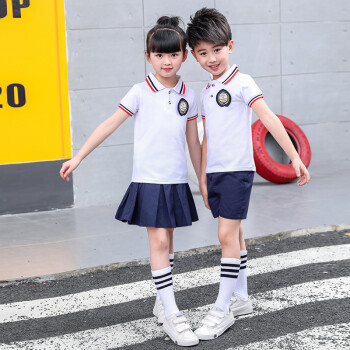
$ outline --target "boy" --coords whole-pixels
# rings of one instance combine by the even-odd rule
[[[240,73],[236,65],[229,66],[229,57],[233,49],[231,30],[226,18],[216,10],[204,8],[195,13],[188,25],[187,32],[188,41],[192,53],[203,69],[210,73],[210,81],[201,93],[201,108],[205,132],[202,145],[202,157],[200,189],[206,207],[211,210],[214,217],[219,217],[218,235],[222,250],[220,284],[218,296],[214,306],[202,320],[202,324],[195,332],[201,340],[213,339],[220,335],[234,323],[236,316],[252,312],[252,305],[248,297],[247,288],[246,266],[247,254],[243,237],[242,220],[246,218],[255,168],[253,154],[251,128],[252,108],[289,157],[299,179],[297,184],[301,186],[309,182],[310,177],[281,122],[264,101],[262,93],[252,78],[248,75]]]

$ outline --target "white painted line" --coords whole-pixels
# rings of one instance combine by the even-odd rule
[[[155,288],[152,279],[145,281],[141,281],[122,285],[98,289],[64,296],[5,304],[0,305],[0,323],[12,322],[38,318],[52,317],[60,315],[88,310],[146,298],[155,296]],[[248,276],[250,276],[295,267],[307,264],[342,260],[349,259],[350,244],[345,245],[339,245],[313,248],[268,256],[250,260],[248,259]],[[219,282],[220,268],[219,263],[218,266],[202,269],[185,273],[174,275],[174,287],[175,291],[183,290]]]
[[[8,345],[0,345],[0,350],[24,349],[47,350],[77,350],[86,349],[103,350],[142,343],[165,335],[161,327],[156,322],[156,317],[141,319],[121,324],[54,337],[28,341],[15,342]],[[252,314],[244,317],[251,317],[311,302],[328,300],[341,299],[349,296],[350,282],[350,277],[339,278],[310,282],[263,293],[252,295],[251,298],[255,306],[259,305],[257,311]],[[184,311],[194,328],[199,325],[200,321],[212,305],[206,305],[201,307]],[[271,297],[277,298],[276,302],[270,302]]]
[[[266,340],[266,341],[251,343],[247,345],[228,349],[226,350],[259,350],[263,349],[266,350],[287,349],[318,350],[328,350],[332,349],[341,350],[349,350],[350,346],[350,323],[343,323],[341,324],[332,325],[321,327],[317,327],[290,334],[273,339]]]

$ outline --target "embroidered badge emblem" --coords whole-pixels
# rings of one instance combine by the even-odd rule
[[[178,104],[178,111],[181,116],[184,116],[188,111],[189,106],[187,101],[185,99],[181,98]]]
[[[222,107],[226,107],[230,105],[231,101],[231,97],[228,91],[227,91],[223,89],[217,93],[216,100],[219,106]]]

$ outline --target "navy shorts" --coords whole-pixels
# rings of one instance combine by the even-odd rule
[[[227,219],[246,219],[248,210],[251,191],[254,175],[254,171],[237,171],[233,172],[227,172],[207,173],[207,179],[208,201],[213,216],[216,218],[220,216]]]

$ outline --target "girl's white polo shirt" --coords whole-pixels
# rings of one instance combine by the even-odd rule
[[[187,167],[185,151],[186,139],[185,135],[187,122],[198,118],[196,94],[182,82],[181,76],[175,88],[165,88],[151,72],[144,82],[134,85],[121,101],[119,107],[135,118],[134,125],[134,149],[132,182],[167,184],[187,183]]]
[[[201,102],[202,118],[205,119],[205,128],[207,140],[207,162],[206,173],[236,171],[255,171],[255,165],[253,156],[252,135],[251,129],[252,111],[251,107],[254,102],[263,97],[261,91],[251,76],[239,72],[238,68],[235,64],[222,76],[216,80],[212,80],[212,75],[208,85],[201,91]]]

